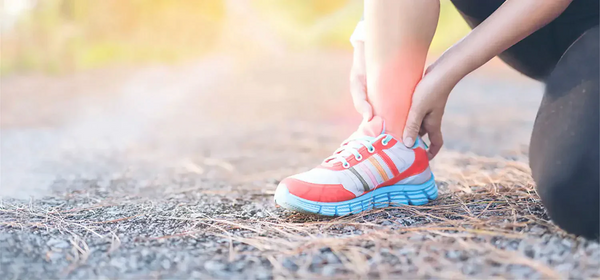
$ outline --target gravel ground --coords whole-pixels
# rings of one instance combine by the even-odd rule
[[[532,184],[526,162],[528,138],[543,87],[493,63],[463,80],[452,95],[445,119],[446,148],[432,164],[442,194],[431,205],[398,207],[334,219],[295,214],[276,207],[271,199],[279,178],[309,168],[328,155],[350,133],[357,122],[346,89],[349,54],[330,53],[294,54],[285,59],[252,62],[242,65],[228,57],[216,57],[177,67],[156,66],[143,69],[109,69],[58,77],[5,77],[2,82],[2,147],[0,218],[0,273],[5,279],[202,278],[417,278],[494,278],[600,278],[600,244],[566,234],[549,222]]]

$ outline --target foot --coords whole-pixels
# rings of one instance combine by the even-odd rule
[[[404,144],[385,132],[383,119],[376,115],[371,121],[363,123],[359,129],[335,151],[333,155],[325,160],[317,167],[309,171],[286,178],[279,183],[275,195],[275,201],[278,205],[291,210],[330,216],[338,216],[360,212],[376,208],[401,205],[422,205],[437,197],[437,187],[430,169],[426,151],[427,147],[422,140],[418,139],[413,147],[407,148]]]

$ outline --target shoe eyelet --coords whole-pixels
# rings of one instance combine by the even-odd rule
[[[357,156],[359,157],[355,157],[357,161],[358,159],[358,161],[362,160],[363,156],[362,158],[362,155]]]
[[[345,168],[349,168],[350,166],[350,164],[348,163],[343,163],[343,167]]]
[[[382,143],[383,146],[387,146],[389,143],[390,142],[385,140],[387,139],[383,139],[381,143]]]
[[[375,148],[373,147],[369,147],[368,150],[369,153],[374,153],[375,152]]]

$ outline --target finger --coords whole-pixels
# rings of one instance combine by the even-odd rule
[[[443,145],[443,136],[441,130],[441,125],[437,125],[435,128],[428,131],[428,135],[430,140],[430,146],[428,152],[428,158],[431,160],[436,156],[442,147]]]
[[[353,102],[356,110],[363,116],[364,121],[370,121],[373,116],[373,112],[372,107],[368,101],[364,100],[358,100]]]
[[[427,132],[427,131],[422,125],[419,131],[419,136],[423,137]]]
[[[354,106],[358,113],[360,113],[366,121],[368,121],[372,119],[373,113],[372,107],[368,101],[364,100],[353,100]]]
[[[403,134],[403,141],[405,145],[410,148],[414,145],[415,140],[417,137],[421,128],[422,121],[423,119],[423,115],[418,105],[413,103],[409,112]]]
[[[373,110],[371,104],[367,100],[367,96],[365,88],[360,82],[353,82],[351,89],[351,94],[353,102],[355,108],[363,117],[367,121],[371,119],[373,115]]]

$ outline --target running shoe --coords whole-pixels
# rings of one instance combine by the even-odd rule
[[[403,205],[422,205],[437,198],[438,192],[426,153],[427,146],[419,137],[413,147],[407,148],[404,144],[385,132],[385,124],[382,118],[375,116],[371,121],[363,122],[357,131],[347,140],[343,142],[340,148],[318,166],[309,171],[288,177],[281,181],[276,190],[275,197],[275,203],[289,210],[307,213],[311,213],[328,216],[339,216],[358,213],[375,208]]]

